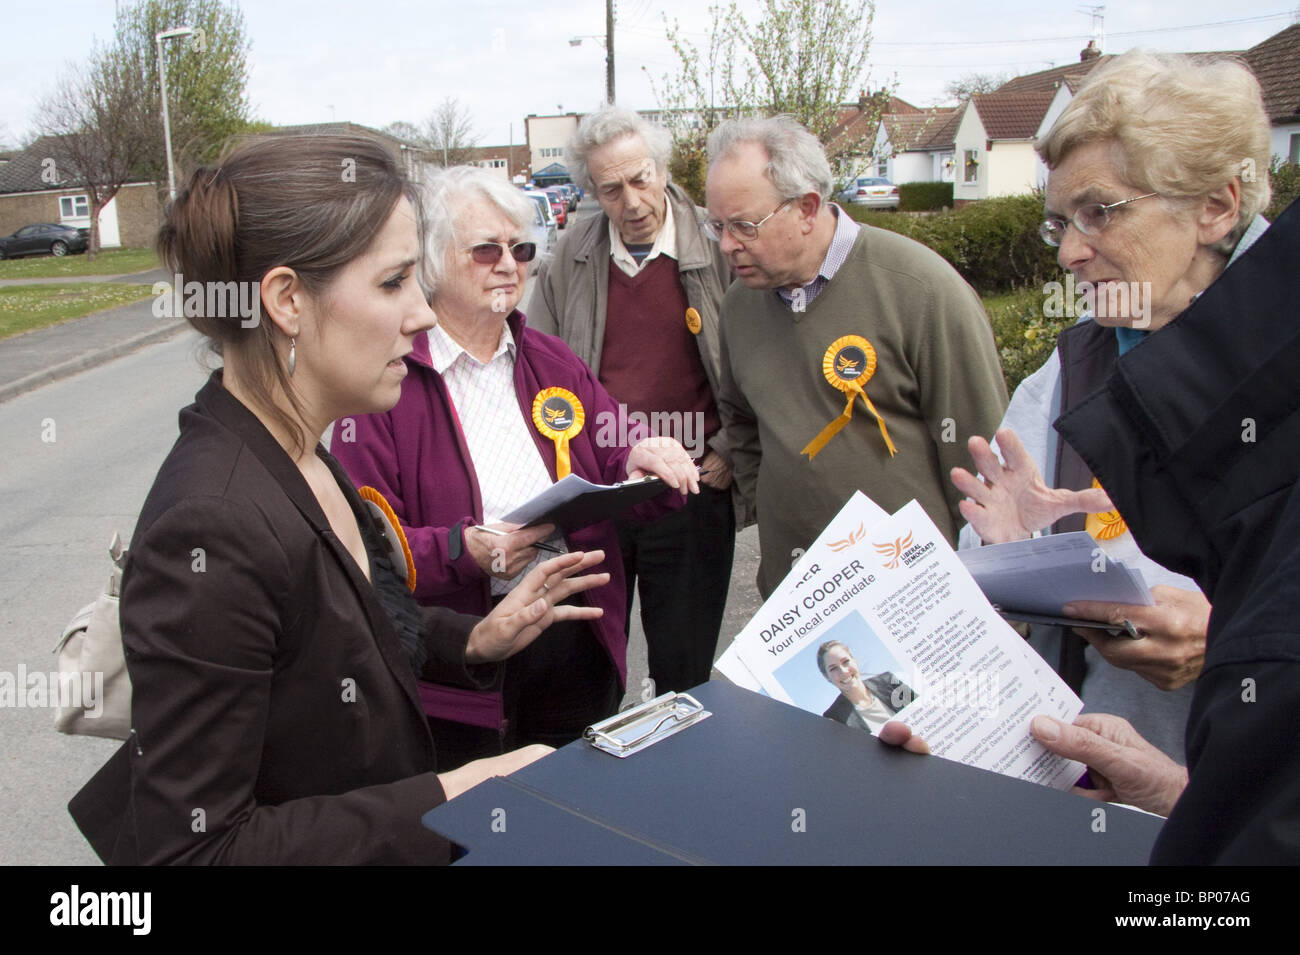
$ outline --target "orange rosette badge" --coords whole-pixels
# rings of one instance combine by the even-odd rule
[[[571,474],[571,469],[568,445],[570,440],[580,433],[585,422],[585,414],[580,402],[574,394],[566,389],[554,387],[544,389],[537,394],[533,402],[532,413],[533,422],[540,433],[555,443],[556,451],[556,479],[561,479]]]
[[[884,419],[875,408],[863,387],[876,371],[877,360],[874,348],[865,338],[857,335],[848,335],[835,340],[828,348],[823,358],[823,373],[829,384],[847,395],[845,410],[803,448],[801,454],[808,454],[810,462],[851,419],[855,400],[860,396],[870,413],[875,417],[887,449],[892,457],[898,452],[889,435]]]
[[[1121,536],[1128,531],[1126,523],[1118,511],[1113,509],[1109,511],[1088,514],[1085,523],[1085,530],[1096,540],[1111,540]],[[1094,477],[1092,483],[1093,488],[1102,489],[1100,482]]]
[[[358,489],[359,495],[367,505],[369,510],[382,524],[389,548],[391,561],[396,572],[403,577],[408,589],[414,592],[416,584],[416,570],[409,545],[396,514],[383,496],[374,487],[366,486]]]

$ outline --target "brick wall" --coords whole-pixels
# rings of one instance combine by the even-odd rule
[[[121,245],[125,247],[151,247],[161,222],[162,211],[158,188],[152,184],[124,186],[117,195],[117,214]]]
[[[160,224],[163,206],[160,201],[158,187],[153,184],[140,184],[121,187],[116,198],[119,234],[122,247],[151,247]],[[20,195],[0,195],[0,236],[8,236],[23,226],[39,222],[60,223],[59,196],[70,194],[76,190],[65,189],[55,192]]]
[[[59,223],[58,193],[15,196],[0,196],[0,236],[8,236],[25,225],[41,222]]]

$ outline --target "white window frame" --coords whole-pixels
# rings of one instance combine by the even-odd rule
[[[963,150],[962,183],[966,185],[978,184],[979,178],[979,151],[974,149]]]
[[[60,222],[82,219],[88,219],[90,215],[88,195],[84,194],[59,196]],[[72,214],[65,213],[65,203],[71,203]],[[84,207],[84,211],[80,212],[76,211],[79,205]]]

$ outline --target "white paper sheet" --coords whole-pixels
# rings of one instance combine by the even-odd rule
[[[887,706],[929,742],[936,755],[1059,788],[1068,788],[1084,772],[1081,765],[1052,755],[1027,734],[1030,718],[1043,713],[1071,722],[1083,706],[1066,685],[996,613],[923,509],[914,501],[882,522],[879,508],[859,493],[854,495],[728,649],[770,696],[819,714],[838,704],[840,690],[823,676],[817,662],[818,647],[829,641],[842,642],[851,652],[861,675],[893,683]]]

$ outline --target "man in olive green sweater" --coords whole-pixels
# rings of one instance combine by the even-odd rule
[[[708,227],[739,278],[725,296],[721,313],[721,371],[717,405],[729,440],[736,484],[757,507],[762,561],[757,584],[765,599],[853,492],[860,489],[891,513],[915,497],[953,545],[963,522],[957,506],[961,496],[948,478],[953,467],[971,468],[966,439],[995,432],[1008,399],[990,326],[976,294],[940,256],[908,238],[858,224],[828,200],[833,181],[818,140],[787,116],[726,122],[709,137]]]

